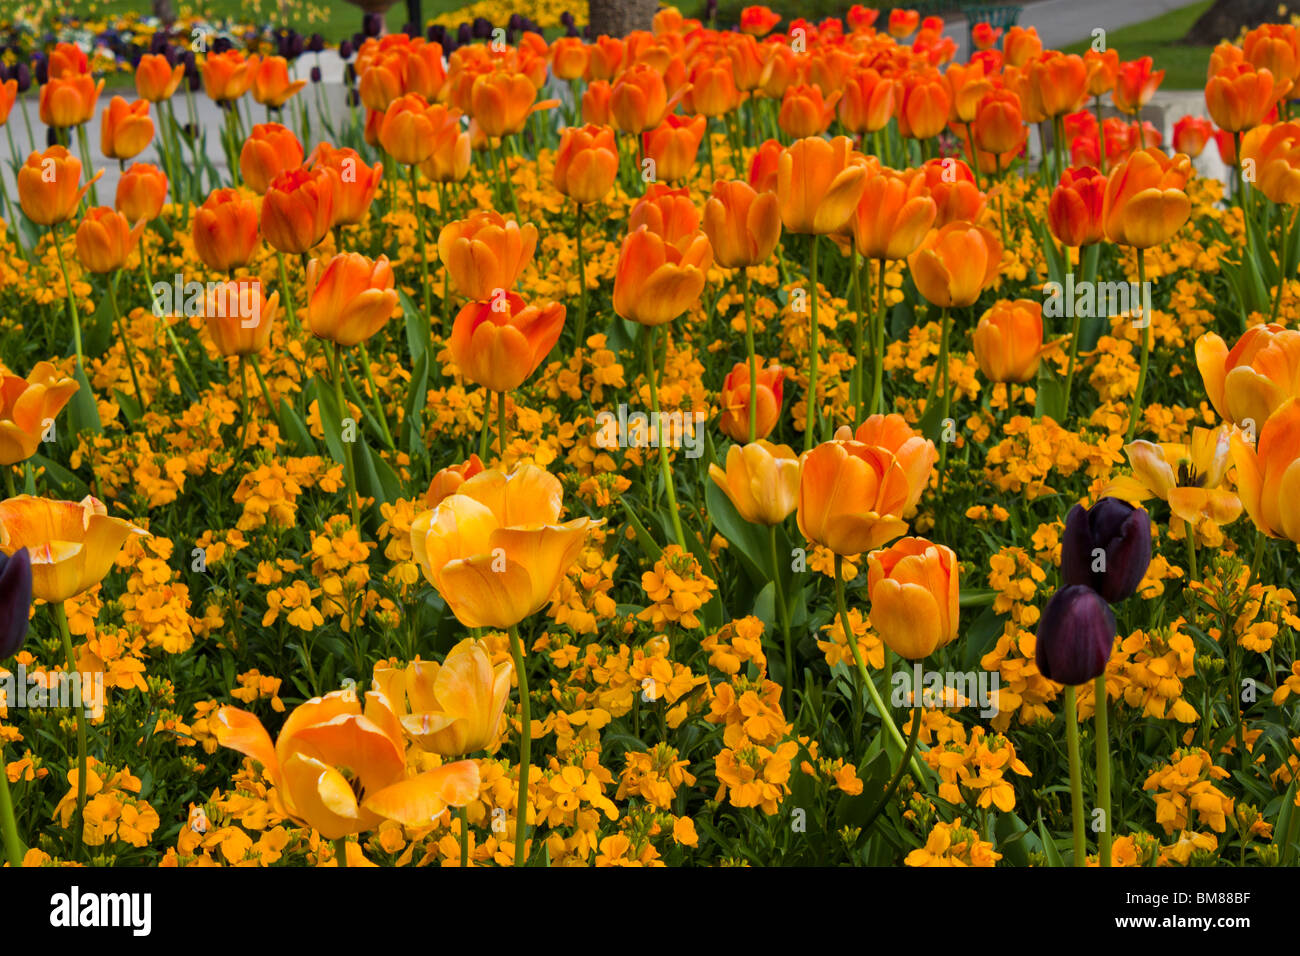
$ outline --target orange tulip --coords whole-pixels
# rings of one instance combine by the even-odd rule
[[[0,126],[4,125],[8,120],[11,111],[17,99],[17,82],[15,78],[0,83]]]
[[[853,441],[835,440],[819,444],[802,456],[796,521],[805,538],[842,556],[850,556],[873,550],[904,533],[907,527],[901,516],[911,491],[906,474],[894,455],[882,448]]]
[[[431,102],[439,98],[447,79],[446,69],[443,63],[443,50],[440,44],[416,37],[410,44],[406,57],[403,93],[417,93]]]
[[[670,114],[661,125],[643,134],[643,155],[654,161],[654,177],[670,182],[686,178],[692,170],[707,127],[707,119],[703,115],[690,118]]]
[[[835,116],[835,106],[841,95],[838,91],[825,98],[819,86],[804,84],[794,84],[785,89],[778,115],[778,125],[786,135],[795,138],[818,136],[826,131]]]
[[[979,148],[991,153],[1002,154],[1019,150],[1025,141],[1026,131],[1019,97],[1013,92],[1004,89],[990,92],[979,102],[972,128],[975,142]]]
[[[928,194],[923,176],[903,176],[891,170],[882,170],[867,179],[862,195],[848,224],[853,236],[858,254],[866,258],[895,260],[905,258],[915,251],[933,225],[937,211],[936,203]]]
[[[205,297],[202,317],[208,332],[220,354],[227,357],[255,355],[265,350],[269,344],[279,305],[279,293],[274,291],[268,300],[264,295],[261,280],[255,277],[223,282],[209,288]]]
[[[915,537],[906,537],[896,542],[887,549],[874,551],[868,555],[867,587],[870,598],[870,624],[889,648],[907,660],[920,660],[956,639],[959,622],[959,569],[956,556],[950,548]]]
[[[115,206],[130,222],[155,220],[159,215],[167,195],[168,183],[166,175],[155,166],[145,163],[135,163],[126,169],[119,179],[115,195]]]
[[[587,70],[589,58],[588,49],[580,37],[559,37],[553,42],[550,51],[552,73],[559,79],[569,81],[581,78]]]
[[[877,413],[870,416],[853,432],[846,424],[837,430],[834,437],[841,441],[853,440],[859,443],[884,449],[894,455],[906,475],[910,490],[901,514],[907,516],[913,513],[923,492],[929,485],[934,464],[940,459],[933,443],[912,429],[903,416],[895,413],[886,415]]]
[[[562,131],[560,143],[556,156],[552,182],[557,191],[581,204],[593,203],[602,200],[612,189],[618,172],[619,154],[614,132],[607,127],[587,125],[580,127],[567,127]]]
[[[701,225],[700,212],[686,188],[674,188],[663,183],[655,183],[648,188],[629,213],[627,230],[629,234],[644,226],[667,242],[684,251],[696,238]]]
[[[96,207],[88,210],[75,233],[76,254],[83,267],[94,273],[109,273],[124,267],[129,257],[136,247],[145,225],[144,221],[140,221],[132,228],[128,223],[125,216],[110,207]]]
[[[1289,24],[1264,24],[1247,32],[1243,40],[1241,49],[1245,60],[1259,70],[1266,70],[1273,75],[1279,97],[1289,93],[1300,76],[1300,35],[1294,26]]]
[[[407,57],[394,52],[367,61],[363,69],[358,57],[358,93],[362,103],[370,112],[385,112],[391,104],[406,93]]]
[[[443,499],[456,492],[464,482],[485,469],[477,454],[472,454],[469,459],[458,465],[444,467],[435,474],[422,499],[427,508],[435,508]]]
[[[613,294],[614,310],[622,317],[651,327],[670,322],[687,310],[701,295],[712,256],[708,239],[702,233],[683,241],[680,249],[643,224],[625,238],[617,265]]]
[[[293,96],[307,84],[305,80],[290,81],[287,63],[285,57],[275,56],[262,57],[251,72],[251,90],[254,100],[260,104],[279,110]]]
[[[604,522],[583,517],[560,524],[563,491],[559,480],[538,466],[525,464],[509,475],[492,468],[469,479],[434,509],[418,516],[411,525],[412,550],[416,561],[464,627],[510,628],[547,605],[593,528]]]
[[[518,295],[510,293],[494,303],[472,302],[463,307],[454,320],[448,347],[454,361],[468,380],[496,392],[510,392],[524,383],[552,350],[563,329],[566,311],[563,305],[553,302],[530,306]]]
[[[1193,427],[1189,443],[1155,443],[1143,440],[1130,441],[1124,448],[1132,469],[1132,474],[1116,477],[1103,491],[1103,496],[1118,497],[1137,504],[1154,497],[1168,503],[1173,516],[1182,520],[1189,529],[1206,522],[1217,525],[1233,523],[1240,515],[1243,506],[1237,495],[1222,486],[1230,465],[1230,426],[1223,425],[1216,429]]]
[[[1008,66],[1021,67],[1041,54],[1043,47],[1036,30],[1033,26],[1027,27],[1012,26],[1007,32],[1003,42],[1003,51],[1005,62]]]
[[[717,263],[724,268],[745,268],[763,263],[769,259],[780,237],[781,223],[777,199],[773,193],[757,193],[743,180],[715,183],[711,197],[706,203],[703,218],[704,231],[709,240]]]
[[[78,187],[82,164],[63,147],[56,145],[49,148],[42,153],[32,152],[17,174],[17,188],[21,207],[31,221],[39,225],[54,225],[66,221],[75,215],[81,199],[94,181],[102,175],[102,169],[84,186]]]
[[[950,157],[928,161],[922,165],[920,173],[924,178],[929,194],[936,204],[936,213],[934,228],[939,229],[955,221],[974,222],[985,208],[986,197],[977,187],[971,169],[964,161]]]
[[[1054,236],[1066,246],[1079,247],[1099,242],[1104,238],[1103,221],[1104,200],[1108,179],[1092,166],[1066,169],[1050,198],[1047,211],[1048,224]]]
[[[1082,57],[1074,54],[1067,55],[1056,51],[1046,51],[1028,63],[1030,79],[1038,87],[1040,99],[1046,116],[1053,117],[1073,112],[1081,107],[1088,94],[1088,68]]]
[[[378,136],[384,149],[396,162],[406,165],[420,164],[431,157],[449,122],[454,122],[456,115],[440,104],[430,104],[421,95],[412,93],[396,98],[383,114]]]
[[[671,109],[663,77],[651,67],[641,64],[633,67],[618,77],[613,83],[610,94],[610,110],[613,126],[624,132],[639,134],[660,124]]]
[[[256,716],[228,705],[217,710],[212,726],[217,743],[257,760],[287,816],[298,824],[311,827],[328,841],[376,829],[386,818],[413,828],[430,828],[448,806],[464,806],[477,798],[480,784],[477,763],[465,759],[408,777],[402,726],[388,699],[380,692],[367,692],[363,708],[353,690],[342,690],[309,700],[290,713],[274,743]]]
[[[258,62],[258,56],[247,57],[239,50],[232,49],[224,52],[207,54],[199,67],[205,91],[209,98],[216,102],[235,101],[250,89]]]
[[[732,445],[728,450],[725,470],[714,463],[709,466],[709,477],[726,495],[742,518],[749,523],[769,526],[780,525],[796,507],[798,500],[800,466],[798,458],[789,446],[773,444],[763,439],[744,445]]]
[[[955,63],[950,65],[943,76],[950,90],[950,111],[949,118],[951,122],[969,123],[973,122],[979,102],[993,89],[993,82],[986,73],[984,61],[974,60],[965,65]]]
[[[1210,78],[1205,87],[1206,104],[1212,118],[1219,127],[1229,132],[1241,132],[1259,125],[1274,106],[1277,98],[1273,76],[1267,69],[1255,70],[1250,64],[1242,63],[1224,69]]]
[[[1110,171],[1103,207],[1103,223],[1107,238],[1113,242],[1138,248],[1148,248],[1164,243],[1182,227],[1190,216],[1190,203],[1184,188],[1192,173],[1189,158],[1181,154],[1169,157],[1155,147],[1133,153]]]
[[[971,38],[977,52],[993,49],[1004,32],[1001,28],[994,28],[989,22],[978,22],[971,29]]]
[[[1289,398],[1300,398],[1300,330],[1290,330],[1276,324],[1255,325],[1246,331],[1230,351],[1217,333],[1207,333],[1197,340],[1195,347],[1196,361],[1210,402],[1221,417],[1257,434],[1265,421]]]
[[[730,373],[725,377],[719,396],[721,412],[719,427],[724,434],[738,442],[748,441],[749,431],[750,377],[747,362],[737,362]],[[782,406],[785,370],[776,364],[764,367],[761,359],[757,359],[758,372],[757,379],[755,438],[764,438],[771,433],[779,419]]]
[[[947,123],[952,104],[952,97],[948,86],[938,72],[932,69],[905,74],[902,81],[902,97],[898,117],[900,133],[905,137],[921,140],[932,138],[940,133]]]
[[[57,43],[49,53],[47,74],[49,78],[58,79],[66,78],[90,73],[89,57],[77,44],[65,41]]]
[[[157,54],[144,54],[137,65],[134,77],[137,94],[140,99],[150,102],[158,102],[169,99],[175,93],[184,77],[185,67],[184,63],[178,63],[173,67],[164,56]]]
[[[1191,159],[1197,158],[1214,135],[1214,127],[1211,122],[1201,117],[1183,116],[1173,126],[1173,147],[1178,152],[1187,154]]]
[[[8,467],[22,462],[32,457],[38,450],[49,423],[56,417],[80,386],[72,378],[60,377],[51,363],[43,361],[36,363],[25,379],[17,375],[0,374],[0,465]]]
[[[782,220],[786,230],[801,234],[825,235],[842,230],[852,216],[865,188],[868,171],[867,167],[851,161],[852,145],[850,139],[840,136],[827,141],[818,137],[802,138],[783,151],[778,161],[776,191]]]
[[[1055,343],[1044,345],[1041,301],[1018,299],[1013,301],[1000,300],[984,313],[972,335],[972,342],[976,359],[981,371],[993,383],[1023,383],[1035,378],[1038,372],[1041,356],[1054,347]]]
[[[932,304],[949,308],[971,306],[998,275],[1003,250],[996,235],[986,228],[963,222],[953,222],[929,234],[918,249],[907,260],[917,289]]]
[[[154,124],[149,115],[149,101],[138,100],[130,104],[120,96],[114,96],[101,117],[101,149],[105,157],[112,159],[130,159],[140,153],[150,142],[154,135]]]
[[[307,324],[313,334],[341,346],[350,347],[368,339],[388,322],[398,304],[398,295],[394,287],[394,277],[387,256],[381,255],[376,261],[358,253],[340,253],[326,260],[313,259],[308,264],[306,272],[308,302]]]
[[[763,142],[755,152],[750,163],[748,181],[752,188],[759,192],[771,192],[775,193],[778,179],[778,170],[784,147],[778,140],[770,139]]]
[[[261,214],[261,233],[268,243],[280,252],[291,254],[303,253],[322,240],[333,223],[333,187],[330,175],[323,170],[308,170],[300,168],[284,172],[272,180],[263,199]]]
[[[266,123],[253,126],[251,133],[244,143],[239,158],[240,173],[245,185],[260,195],[265,194],[270,183],[277,175],[302,165],[304,153],[301,143],[293,132],[279,123]]]
[[[732,70],[732,61],[725,57],[717,61],[697,63],[691,74],[691,87],[687,95],[689,111],[708,117],[721,117],[735,110],[740,102],[739,95]]]
[[[1117,80],[1120,66],[1117,50],[1111,49],[1101,52],[1088,49],[1083,56],[1087,72],[1087,91],[1090,96],[1096,97],[1113,89]]]
[[[434,131],[433,150],[430,156],[419,165],[424,176],[431,181],[445,183],[463,181],[468,174],[472,159],[471,134],[460,127],[460,114],[453,110],[443,114],[440,126],[436,126]]]
[[[461,294],[472,300],[486,302],[512,290],[534,253],[538,235],[536,227],[530,223],[521,226],[513,220],[507,220],[493,210],[476,212],[467,219],[450,223],[441,230],[438,240],[438,254],[450,273],[452,282]]]
[[[757,37],[765,36],[781,21],[781,16],[766,6],[748,6],[741,10],[739,21],[739,28],[743,33]]]
[[[882,130],[894,114],[896,82],[892,79],[884,77],[874,68],[857,69],[849,75],[838,105],[838,117],[844,127],[854,133],[861,134]]]
[[[531,113],[558,105],[558,99],[536,102],[537,88],[525,74],[498,71],[476,77],[471,88],[470,112],[487,137],[499,138],[522,131],[524,124]]]
[[[622,66],[625,53],[625,44],[620,38],[601,36],[588,49],[589,56],[586,77],[588,81],[607,81],[612,79]]]
[[[1255,449],[1236,432],[1231,435],[1231,455],[1236,468],[1238,493],[1244,507],[1258,530],[1269,536],[1300,543],[1300,399],[1289,398],[1279,406],[1263,425]]]
[[[609,126],[613,120],[610,105],[612,90],[608,82],[604,80],[597,80],[589,85],[582,95],[582,119],[585,124],[601,126]]]
[[[498,731],[511,690],[513,666],[508,660],[493,667],[487,643],[467,637],[453,647],[442,664],[417,660],[401,669],[381,660],[373,669],[374,684],[391,703],[406,735],[426,751],[448,757],[460,756],[478,751],[491,751],[496,747]]]
[[[888,33],[896,39],[903,39],[916,31],[920,21],[919,11],[894,7],[890,12],[888,20]]]
[[[211,269],[218,272],[226,272],[249,263],[259,243],[259,213],[257,203],[233,188],[221,188],[213,191],[195,213],[192,225],[192,239],[196,255]]]
[[[109,517],[104,503],[90,496],[77,503],[30,496],[25,494],[0,502],[0,550],[9,556],[23,547],[30,553],[33,596],[52,604],[63,602],[99,584],[112,568],[122,546],[131,534],[146,535],[145,531],[122,519]]]
[[[1164,70],[1152,71],[1153,60],[1148,55],[1137,60],[1125,62],[1120,64],[1112,94],[1113,103],[1121,112],[1135,114],[1146,104],[1159,86],[1165,74]]]
[[[321,142],[313,153],[310,162],[312,169],[324,169],[331,177],[334,193],[334,225],[352,225],[364,221],[384,173],[382,163],[377,163],[372,167],[366,165],[358,153],[350,148],[337,149],[327,143]]]
[[[1247,133],[1242,140],[1242,160],[1253,161],[1255,169],[1255,185],[1272,202],[1282,205],[1294,205],[1300,202],[1300,123],[1290,122],[1281,124],[1259,126]]]
[[[104,86],[102,78],[97,85],[88,73],[59,79],[52,78],[40,89],[39,102],[39,116],[42,123],[55,128],[65,128],[78,126],[89,121],[93,116],[98,97]]]

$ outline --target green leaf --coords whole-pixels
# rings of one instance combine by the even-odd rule
[[[423,413],[427,403],[428,383],[428,364],[429,358],[426,351],[415,361],[405,401],[405,412],[399,440],[413,456],[419,456],[424,450],[423,423]]]
[[[84,368],[78,365],[73,376],[80,386],[72,396],[67,407],[69,411],[69,423],[74,436],[84,430],[96,434],[102,433],[102,426],[95,397],[85,373]]]
[[[706,502],[713,524],[733,546],[731,550],[740,562],[755,585],[760,588],[772,577],[765,569],[767,565],[766,556],[770,548],[765,530],[744,520],[738,513],[728,497],[710,478],[706,485]]]
[[[422,317],[420,310],[404,291],[399,290],[399,299],[403,309],[405,334],[413,366],[418,363],[421,358],[426,356],[429,333],[426,321],[432,321],[431,317]]]
[[[302,453],[306,455],[315,455],[318,450],[314,440],[306,424],[293,406],[281,397],[279,419],[288,439]]]
[[[622,504],[635,533],[644,554],[652,561],[657,561],[662,555],[663,551],[637,516],[630,504],[625,499],[619,498]]]
[[[1038,833],[1043,849],[1048,861],[1048,865],[1052,867],[1065,867],[1059,851],[1046,827],[1044,822],[1040,819]]]
[[[1064,422],[1066,416],[1064,383],[1053,372],[1048,362],[1040,362],[1036,387],[1036,395],[1035,418],[1049,417],[1059,423]]]

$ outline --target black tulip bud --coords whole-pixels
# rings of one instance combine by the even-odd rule
[[[198,92],[201,88],[201,76],[196,67],[194,70],[187,69],[185,76],[188,89],[192,92]]]
[[[37,84],[43,86],[48,82],[48,63],[43,55],[38,55],[33,62],[33,73]]]
[[[12,78],[17,81],[17,92],[23,93],[30,89],[32,84],[32,73],[27,63],[17,63],[13,69]]]
[[[1062,580],[1067,585],[1087,585],[1111,603],[1118,603],[1136,592],[1151,561],[1150,518],[1146,511],[1117,498],[1103,497],[1089,509],[1077,504],[1067,516],[1062,543]]]
[[[473,38],[477,40],[485,40],[491,38],[494,29],[490,21],[483,17],[477,17],[473,22],[471,29]]]
[[[32,575],[29,551],[25,548],[20,548],[8,557],[0,553],[0,661],[16,653],[23,643],[28,631],[30,609],[32,601]]]
[[[295,31],[289,36],[287,44],[288,51],[287,58],[291,60],[295,60],[303,55],[306,47],[306,41],[302,35]]]
[[[310,79],[313,84],[317,84],[321,82],[322,78],[322,73],[319,66],[312,66],[310,73]]]
[[[232,43],[229,38],[224,36],[215,38],[212,44],[212,49],[214,53],[220,54],[229,51],[232,47]]]
[[[366,37],[377,37],[381,34],[383,27],[383,21],[380,15],[375,13],[367,13],[363,18],[363,32]]]
[[[420,30],[418,24],[411,22],[407,22],[402,27],[400,32],[413,39],[420,35]]]
[[[339,54],[340,58],[346,61],[352,57],[354,51],[354,47],[351,40],[345,39],[339,44]]]
[[[474,39],[469,22],[464,22],[459,25],[457,32],[456,39],[458,46],[466,46],[473,42]]]
[[[1068,686],[1084,684],[1102,674],[1110,657],[1117,631],[1114,615],[1105,599],[1090,588],[1082,585],[1073,585],[1057,590],[1044,609],[1038,625],[1035,652],[1035,662],[1040,672],[1049,679]]]
[[[310,38],[307,45],[308,52],[319,53],[323,51],[325,47],[325,41],[323,37],[320,33],[313,33]]]
[[[575,27],[575,19],[572,13],[567,10],[561,14],[560,20],[561,24],[567,28]]]

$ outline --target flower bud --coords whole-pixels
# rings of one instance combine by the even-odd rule
[[[24,547],[7,556],[0,552],[0,661],[14,655],[22,645],[28,630],[32,597],[32,574],[29,551]]]
[[[1135,594],[1151,560],[1150,518],[1146,511],[1114,497],[1102,497],[1089,510],[1077,504],[1067,516],[1063,540],[1061,571],[1065,585],[1086,585],[1113,604]]]
[[[1035,662],[1041,674],[1049,679],[1068,686],[1084,684],[1102,674],[1112,651],[1117,631],[1114,615],[1101,595],[1084,585],[1071,585],[1058,590],[1043,610],[1037,631]]]

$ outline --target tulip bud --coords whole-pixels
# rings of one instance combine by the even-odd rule
[[[1080,504],[1074,506],[1067,517],[1063,539],[1061,573],[1065,585],[1086,585],[1112,603],[1121,601],[1135,593],[1151,561],[1150,518],[1146,511],[1114,497],[1103,497],[1087,510]]]
[[[7,556],[0,552],[0,661],[16,653],[23,643],[28,630],[32,597],[32,575],[30,557],[28,549],[24,547]]]
[[[1084,585],[1071,585],[1057,591],[1043,610],[1037,631],[1035,662],[1041,674],[1049,679],[1068,686],[1084,684],[1102,674],[1110,657],[1117,631],[1115,618],[1109,606],[1101,595]]]

